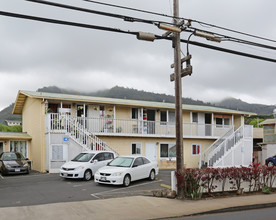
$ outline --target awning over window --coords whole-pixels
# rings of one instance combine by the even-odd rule
[[[226,115],[218,114],[214,114],[214,118],[232,118],[232,115]]]

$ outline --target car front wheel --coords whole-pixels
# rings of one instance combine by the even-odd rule
[[[128,187],[130,185],[131,179],[129,175],[126,175],[124,178],[123,182],[123,186]]]
[[[155,179],[155,171],[153,170],[152,169],[149,175],[149,180],[152,181]]]
[[[276,165],[272,162],[274,161],[269,161],[267,165],[268,167],[272,167]]]
[[[86,170],[84,174],[84,180],[87,181],[91,180],[92,178],[92,172],[90,170]]]

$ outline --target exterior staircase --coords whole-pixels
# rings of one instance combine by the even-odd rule
[[[51,114],[50,118],[51,124],[51,131],[55,130],[56,132],[58,131],[64,133],[66,133],[71,139],[82,147],[84,151],[87,150],[101,151],[106,150],[112,151],[116,154],[119,155],[118,153],[103,141],[87,129],[84,124],[81,123],[75,118],[65,114]],[[57,123],[52,123],[55,122]]]
[[[244,166],[248,166],[252,163],[253,145],[253,126],[241,126],[235,131],[231,129],[224,135],[216,141],[200,155],[200,168],[205,167],[223,167]]]

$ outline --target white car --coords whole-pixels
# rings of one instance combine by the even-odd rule
[[[108,151],[85,151],[76,156],[75,158],[68,162],[63,165],[62,166],[60,170],[60,177],[67,178],[82,178],[87,181],[89,181],[98,169],[106,165],[115,158],[115,156],[114,152]]]
[[[132,181],[148,178],[151,180],[154,180],[159,171],[157,162],[153,162],[143,156],[136,156],[130,155],[132,156],[120,156],[116,158],[107,165],[101,168],[96,172],[94,176],[94,180],[96,183],[109,184],[129,186]]]

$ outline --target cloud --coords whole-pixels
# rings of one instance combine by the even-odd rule
[[[5,107],[14,102],[18,89],[35,90],[40,87],[52,85],[84,91],[93,91],[112,87],[116,85],[160,93],[174,94],[174,83],[169,81],[169,75],[174,71],[169,67],[173,60],[173,49],[170,41],[157,40],[153,42],[138,41],[135,36],[38,22],[0,16],[0,25],[0,49],[0,109]],[[271,63],[234,55],[190,45],[190,51],[192,55],[193,75],[182,79],[183,89],[183,96],[203,100],[218,100],[230,96],[243,99],[244,101],[271,104],[275,104],[276,85],[275,63]],[[212,0],[210,1],[192,0],[188,1],[180,1],[180,14],[185,17],[269,38],[276,39],[276,30],[274,22],[276,18],[274,11],[276,4],[273,0],[267,0],[264,5],[262,0],[227,1]],[[125,30],[154,32],[152,33],[163,34],[156,26],[137,23],[128,23],[121,20],[67,10],[18,0],[1,0],[1,10],[51,18],[119,28]],[[98,5],[82,1],[62,0],[61,3],[110,12],[149,19],[153,19],[171,22],[170,18],[163,17],[126,10]],[[135,1],[118,0],[115,4],[159,12],[163,14],[172,14],[172,1],[145,0]],[[267,56],[275,59],[276,55],[275,51],[260,49],[229,42],[215,43],[193,36],[191,40],[263,56]],[[194,22],[194,27],[242,38],[275,46],[275,43],[263,41],[214,28],[208,28],[204,25],[200,25]],[[184,54],[186,53],[186,44],[182,44],[181,49]],[[190,33],[182,33],[182,38],[187,39]],[[104,1],[113,4],[113,0]]]

